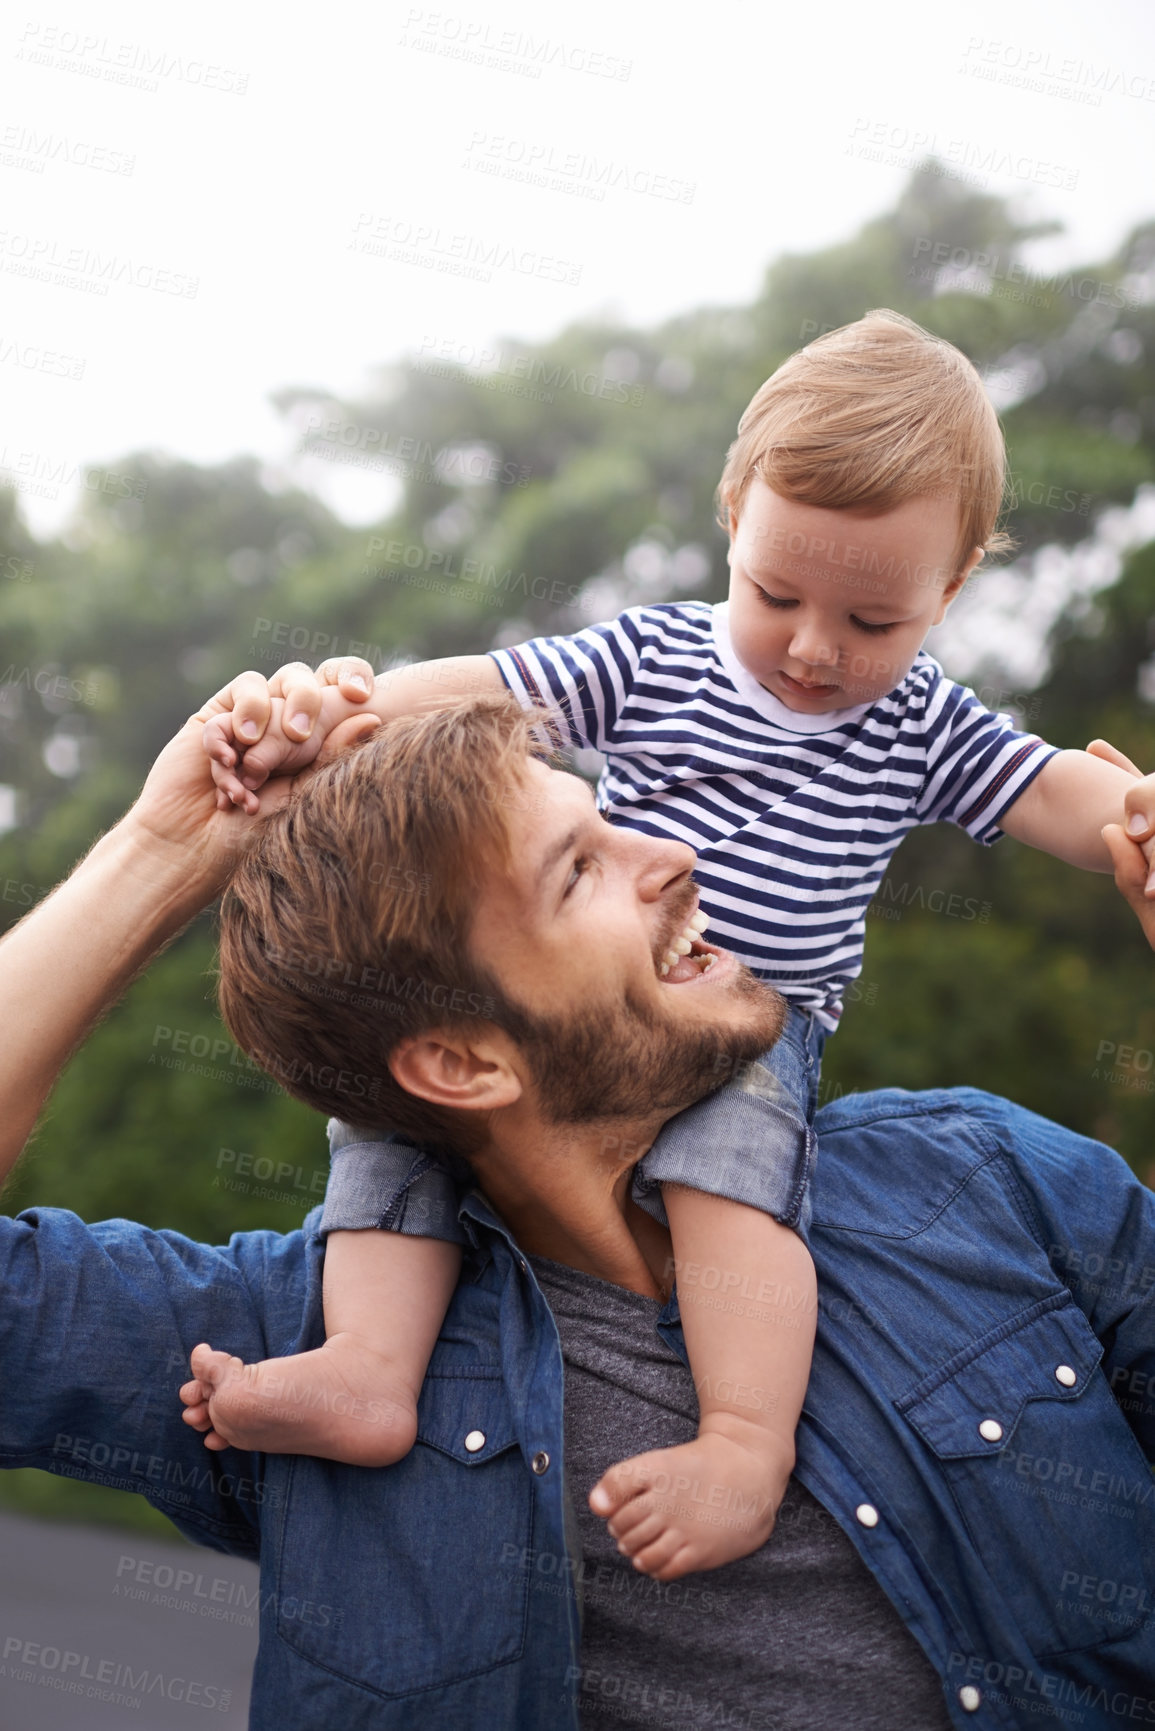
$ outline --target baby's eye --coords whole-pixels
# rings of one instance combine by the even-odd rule
[[[851,615],[851,623],[860,631],[869,635],[877,635],[884,634],[894,629],[895,622],[877,623],[869,623]]]
[[[755,585],[757,593],[762,603],[773,608],[785,609],[797,606],[797,599],[773,596],[759,586]]]

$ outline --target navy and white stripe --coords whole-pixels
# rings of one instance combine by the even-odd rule
[[[841,1012],[843,990],[861,969],[866,910],[901,839],[916,824],[953,821],[985,845],[1001,836],[998,822],[1055,750],[982,706],[972,692],[947,679],[938,663],[922,651],[902,684],[874,704],[823,716],[793,713],[760,687],[736,660],[729,639],[726,606],[692,602],[639,607],[568,637],[541,638],[493,654],[505,682],[525,706],[556,704],[573,747],[597,749],[608,759],[598,787],[599,805],[614,819],[646,833],[685,841],[699,855],[695,876],[714,939],[832,1031]]]

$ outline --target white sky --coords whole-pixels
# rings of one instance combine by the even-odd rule
[[[806,8],[720,0],[708,7],[495,0],[491,10],[460,0],[456,12],[384,0],[336,0],[322,8],[227,5],[211,0],[178,11],[111,0],[100,6],[23,0],[0,29],[0,446],[0,465],[20,475],[27,515],[43,532],[57,522],[73,491],[59,473],[153,446],[206,463],[251,450],[274,462],[290,448],[288,432],[267,401],[272,390],[293,383],[356,392],[374,365],[435,343],[467,355],[502,334],[537,339],[586,314],[609,311],[643,324],[702,303],[748,300],[773,257],[839,240],[894,201],[911,164],[932,149],[1068,231],[1038,254],[1047,267],[1111,252],[1129,225],[1155,213],[1155,9],[1145,0],[977,0],[939,15],[922,0],[832,0]],[[497,246],[510,258],[484,282],[440,268]],[[590,157],[636,176],[639,191],[582,177]],[[553,175],[547,187],[481,170],[511,163]],[[371,235],[406,252],[389,259],[356,247]],[[70,276],[50,282],[26,275],[30,263]]]

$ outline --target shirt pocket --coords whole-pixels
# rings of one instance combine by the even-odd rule
[[[517,1447],[510,1404],[500,1374],[476,1373],[426,1378],[418,1410],[418,1441],[405,1459],[385,1469],[362,1469],[302,1456],[289,1463],[277,1569],[275,1617],[278,1636],[304,1658],[355,1684],[391,1698],[462,1681],[522,1656],[527,1618],[528,1574],[523,1570],[493,1570],[492,1559],[506,1542],[521,1551],[530,1544],[532,1520],[531,1476]],[[324,1621],[301,1617],[301,1605],[322,1603],[332,1614]]]
[[[1040,1656],[1091,1647],[1129,1635],[1143,1622],[1155,1590],[1146,1558],[1155,1555],[1155,1479],[1098,1367],[1103,1350],[1081,1310],[1064,1294],[1041,1301],[964,1349],[894,1404],[936,1456],[975,1549],[1034,1652]],[[1110,1613],[1084,1590],[1088,1579],[1110,1595]]]

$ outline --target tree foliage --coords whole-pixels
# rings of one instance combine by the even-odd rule
[[[305,387],[283,390],[278,405],[301,429],[301,457],[378,476],[391,508],[368,530],[347,527],[302,487],[269,481],[253,458],[206,469],[147,452],[120,462],[118,490],[91,490],[65,535],[40,545],[24,529],[17,494],[1,493],[0,779],[17,790],[19,823],[0,839],[5,924],[42,895],[131,798],[157,749],[202,697],[239,669],[364,645],[375,662],[485,648],[532,630],[568,630],[641,599],[725,594],[725,540],[714,519],[713,490],[740,412],[763,377],[801,342],[878,304],[899,308],[957,343],[1014,399],[1004,414],[1013,478],[1007,521],[1023,552],[1087,538],[1100,512],[1155,476],[1155,222],[1138,228],[1111,259],[1042,277],[1024,263],[1038,234],[1002,199],[974,193],[926,163],[892,209],[825,251],[776,259],[752,305],[694,310],[651,330],[582,323],[537,346],[501,340],[483,369],[435,348],[377,372],[373,389],[351,402]],[[865,991],[828,1055],[829,1073],[842,1084],[963,1079],[1006,1088],[1084,1128],[1113,1129],[1135,1161],[1146,1159],[1154,1106],[1148,1088],[1106,1084],[1092,1073],[1103,1041],[1149,1051],[1143,952],[1114,891],[1007,841],[989,852],[938,828],[912,837],[897,856],[870,932]],[[319,1125],[245,1066],[215,1019],[211,921],[203,920],[140,983],[72,1065],[9,1200],[71,1201],[90,1215],[117,1209],[212,1236],[254,1221],[296,1221],[312,1193],[276,1201],[219,1186],[221,1148],[323,1168]],[[1144,762],[1155,761],[1152,708],[1136,692],[1155,645],[1155,549],[1142,550],[1092,608],[1072,608],[1055,629],[1050,675],[1030,701],[1031,724],[1063,746],[1103,733]],[[990,906],[982,925],[935,911],[937,888]]]

